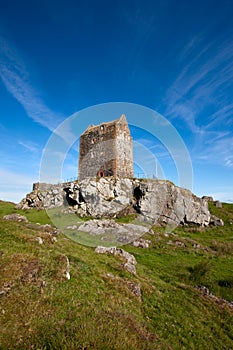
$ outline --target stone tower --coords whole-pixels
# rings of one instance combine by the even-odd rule
[[[126,118],[123,114],[119,119],[96,126],[90,125],[80,137],[79,173],[79,180],[89,177],[94,177],[98,176],[103,177],[111,176],[118,177],[126,177],[130,178],[134,177],[132,139]]]

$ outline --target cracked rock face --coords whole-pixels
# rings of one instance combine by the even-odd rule
[[[126,179],[102,178],[98,181],[94,180],[86,179],[80,182],[80,191],[84,200],[86,204],[86,209],[89,214],[94,217],[113,216],[113,217],[120,211],[130,204],[132,199],[132,194],[133,188],[131,180]]]
[[[47,208],[60,207],[70,208],[81,216],[90,216],[103,219],[116,217],[120,214],[123,215],[129,212],[137,214],[137,220],[151,225],[158,224],[164,225],[169,224],[174,226],[188,224],[194,224],[202,226],[207,226],[210,221],[210,214],[208,208],[208,201],[204,198],[200,198],[191,193],[190,191],[176,186],[169,181],[163,180],[148,179],[144,180],[135,179],[106,177],[108,178],[89,179],[57,185],[39,184],[34,185],[34,190],[29,194],[19,203],[18,208],[27,209],[31,207],[43,207]]]
[[[82,197],[86,204],[86,210],[91,216],[99,218],[104,217],[113,217],[130,205],[140,216],[140,220],[152,224],[172,224],[176,225],[183,224],[197,224],[203,226],[209,225],[210,216],[208,208],[208,203],[203,199],[197,197],[188,190],[177,187],[168,181],[156,180],[136,180],[124,179],[102,178],[97,181],[87,179],[81,182],[79,190],[81,191]]]
[[[152,221],[164,224],[168,223],[171,224],[197,224],[203,226],[209,225],[210,216],[207,202],[197,197],[188,190],[180,188],[167,181],[153,181],[148,183],[148,188],[141,200],[140,205],[140,209],[143,214]]]

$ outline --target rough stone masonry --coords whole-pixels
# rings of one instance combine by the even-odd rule
[[[113,177],[132,178],[134,175],[133,160],[132,141],[126,117],[123,115],[117,120],[95,126],[91,124],[80,137],[79,173],[78,176],[80,181],[86,178],[100,176],[98,177],[115,176]]]

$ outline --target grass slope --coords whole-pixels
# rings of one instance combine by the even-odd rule
[[[204,229],[192,227],[178,228],[173,234],[165,235],[163,228],[154,228],[155,234],[146,237],[153,242],[148,250],[125,245],[124,249],[133,254],[137,261],[137,276],[133,276],[122,268],[122,262],[118,257],[96,254],[92,248],[77,244],[62,234],[58,235],[56,243],[37,223],[50,223],[45,211],[31,210],[27,212],[15,210],[13,203],[0,202],[0,269],[0,288],[1,318],[0,349],[34,349],[38,350],[53,349],[165,349],[179,350],[184,349],[233,349],[233,309],[219,297],[229,301],[233,301],[233,232],[232,228],[233,216],[233,205],[224,204],[222,209],[211,207],[212,212],[225,220],[226,226]],[[3,215],[15,212],[21,213],[29,219],[30,223],[19,223],[2,220]],[[205,285],[218,299],[205,295],[195,288],[196,285]],[[64,265],[65,257],[69,258],[71,279],[67,281],[64,276]],[[140,284],[142,297],[134,295],[132,286]],[[45,243],[39,244],[36,237],[41,237]]]

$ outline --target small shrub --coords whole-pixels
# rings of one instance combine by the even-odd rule
[[[215,251],[221,256],[222,255],[233,254],[233,243],[231,242],[224,242],[224,243],[213,240],[210,247]]]
[[[188,269],[190,273],[190,277],[189,275],[190,280],[196,282],[200,282],[201,279],[209,272],[211,268],[211,264],[207,261],[203,261],[199,263]]]

